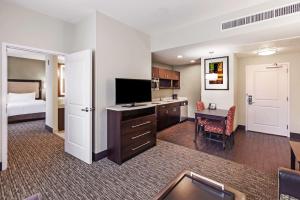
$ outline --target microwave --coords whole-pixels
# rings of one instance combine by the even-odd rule
[[[159,90],[159,79],[152,79],[151,86],[153,90]]]

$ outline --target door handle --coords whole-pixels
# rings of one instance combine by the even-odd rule
[[[89,108],[87,107],[83,108],[85,109],[81,109],[81,111],[85,112],[89,112]]]

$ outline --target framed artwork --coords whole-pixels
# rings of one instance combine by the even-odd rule
[[[212,58],[206,59],[204,60],[205,68],[204,67],[205,73],[205,90],[229,90],[229,58],[230,57],[226,56],[224,57]],[[215,79],[209,79],[207,75],[214,75]]]

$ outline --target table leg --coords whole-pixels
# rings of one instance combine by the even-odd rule
[[[295,164],[296,160],[295,155],[291,147],[291,169],[295,170]]]
[[[223,125],[223,149],[227,148],[226,147],[226,121],[224,121],[226,120],[222,121]]]
[[[198,133],[198,124],[197,115],[195,115],[195,131],[194,142],[196,142]]]

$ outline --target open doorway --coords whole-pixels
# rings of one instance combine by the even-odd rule
[[[79,159],[90,164],[92,163],[92,130],[93,122],[92,118],[93,106],[93,89],[92,85],[93,81],[92,66],[92,50],[86,50],[66,55],[66,54],[17,45],[2,43],[1,59],[2,63],[1,86],[1,119],[2,123],[1,132],[1,157],[2,171],[8,168],[8,157],[9,153],[8,142],[8,110],[9,92],[14,93],[8,88],[9,82],[8,78],[9,58],[9,50],[13,49],[24,52],[37,54],[45,56],[45,81],[35,80],[28,80],[28,84],[37,89],[33,91],[26,91],[23,87],[25,88],[24,79],[20,87],[24,89],[20,92],[23,99],[30,98],[31,101],[42,100],[43,90],[45,94],[45,102],[44,117],[40,111],[33,114],[40,114],[34,117],[24,126],[17,127],[17,131],[29,130],[30,133],[35,133],[37,140],[33,140],[26,135],[25,140],[30,144],[37,146],[35,141],[39,141],[44,133],[54,136],[59,139],[54,133],[64,138],[60,144],[61,149]],[[52,146],[47,139],[35,152],[44,151],[43,144]],[[18,148],[17,151],[30,152],[30,149],[26,148],[26,143],[23,149]],[[32,113],[26,113],[32,117]],[[27,159],[33,159],[30,155]],[[61,128],[66,129],[63,133]]]

